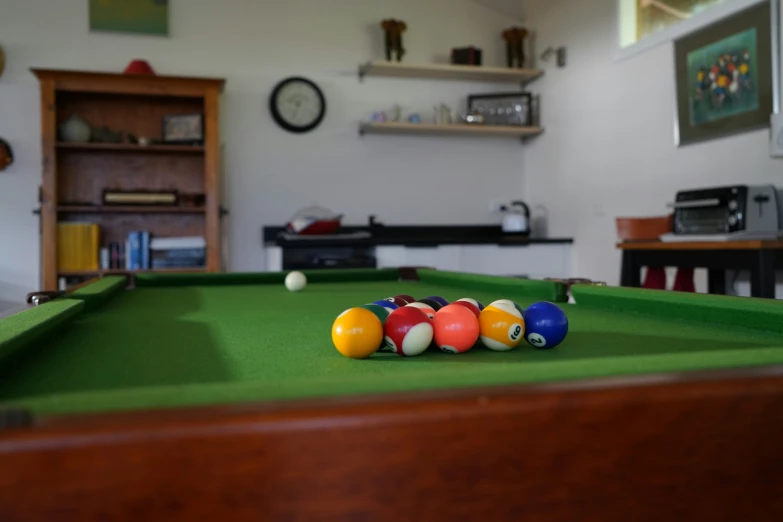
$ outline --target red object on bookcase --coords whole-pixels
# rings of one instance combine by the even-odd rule
[[[140,59],[136,59],[131,61],[125,69],[123,74],[146,75],[154,75],[156,74],[154,70],[149,63],[145,60]]]

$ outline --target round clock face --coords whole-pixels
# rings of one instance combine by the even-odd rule
[[[304,78],[296,77],[283,80],[275,87],[270,98],[270,110],[275,121],[286,130],[299,133],[310,131],[319,125],[325,115],[326,105],[322,91],[312,82]]]

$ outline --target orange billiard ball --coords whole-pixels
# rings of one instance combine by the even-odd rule
[[[380,319],[371,311],[364,308],[350,308],[339,315],[335,320],[332,327],[332,341],[337,351],[348,358],[360,359],[368,357],[377,351],[383,342],[383,326]]]
[[[434,337],[435,343],[440,350],[449,353],[463,353],[469,350],[476,344],[480,332],[478,319],[470,309],[462,305],[449,304],[436,312],[434,322]]]

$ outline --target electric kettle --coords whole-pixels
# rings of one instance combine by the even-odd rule
[[[502,221],[502,231],[505,233],[512,233],[526,236],[530,234],[530,213],[529,208],[523,201],[512,201],[508,205],[504,205],[500,208],[504,213]]]

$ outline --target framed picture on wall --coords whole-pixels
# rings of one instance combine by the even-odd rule
[[[532,94],[527,92],[516,92],[514,93],[502,93],[469,95],[468,100],[468,111],[483,115],[485,124],[492,125],[509,125],[528,126],[532,124]]]
[[[772,31],[777,29],[770,21],[770,3],[765,1],[741,11],[675,41],[674,45],[677,109],[676,113],[675,142],[678,146],[761,128],[768,127],[773,107]]]

